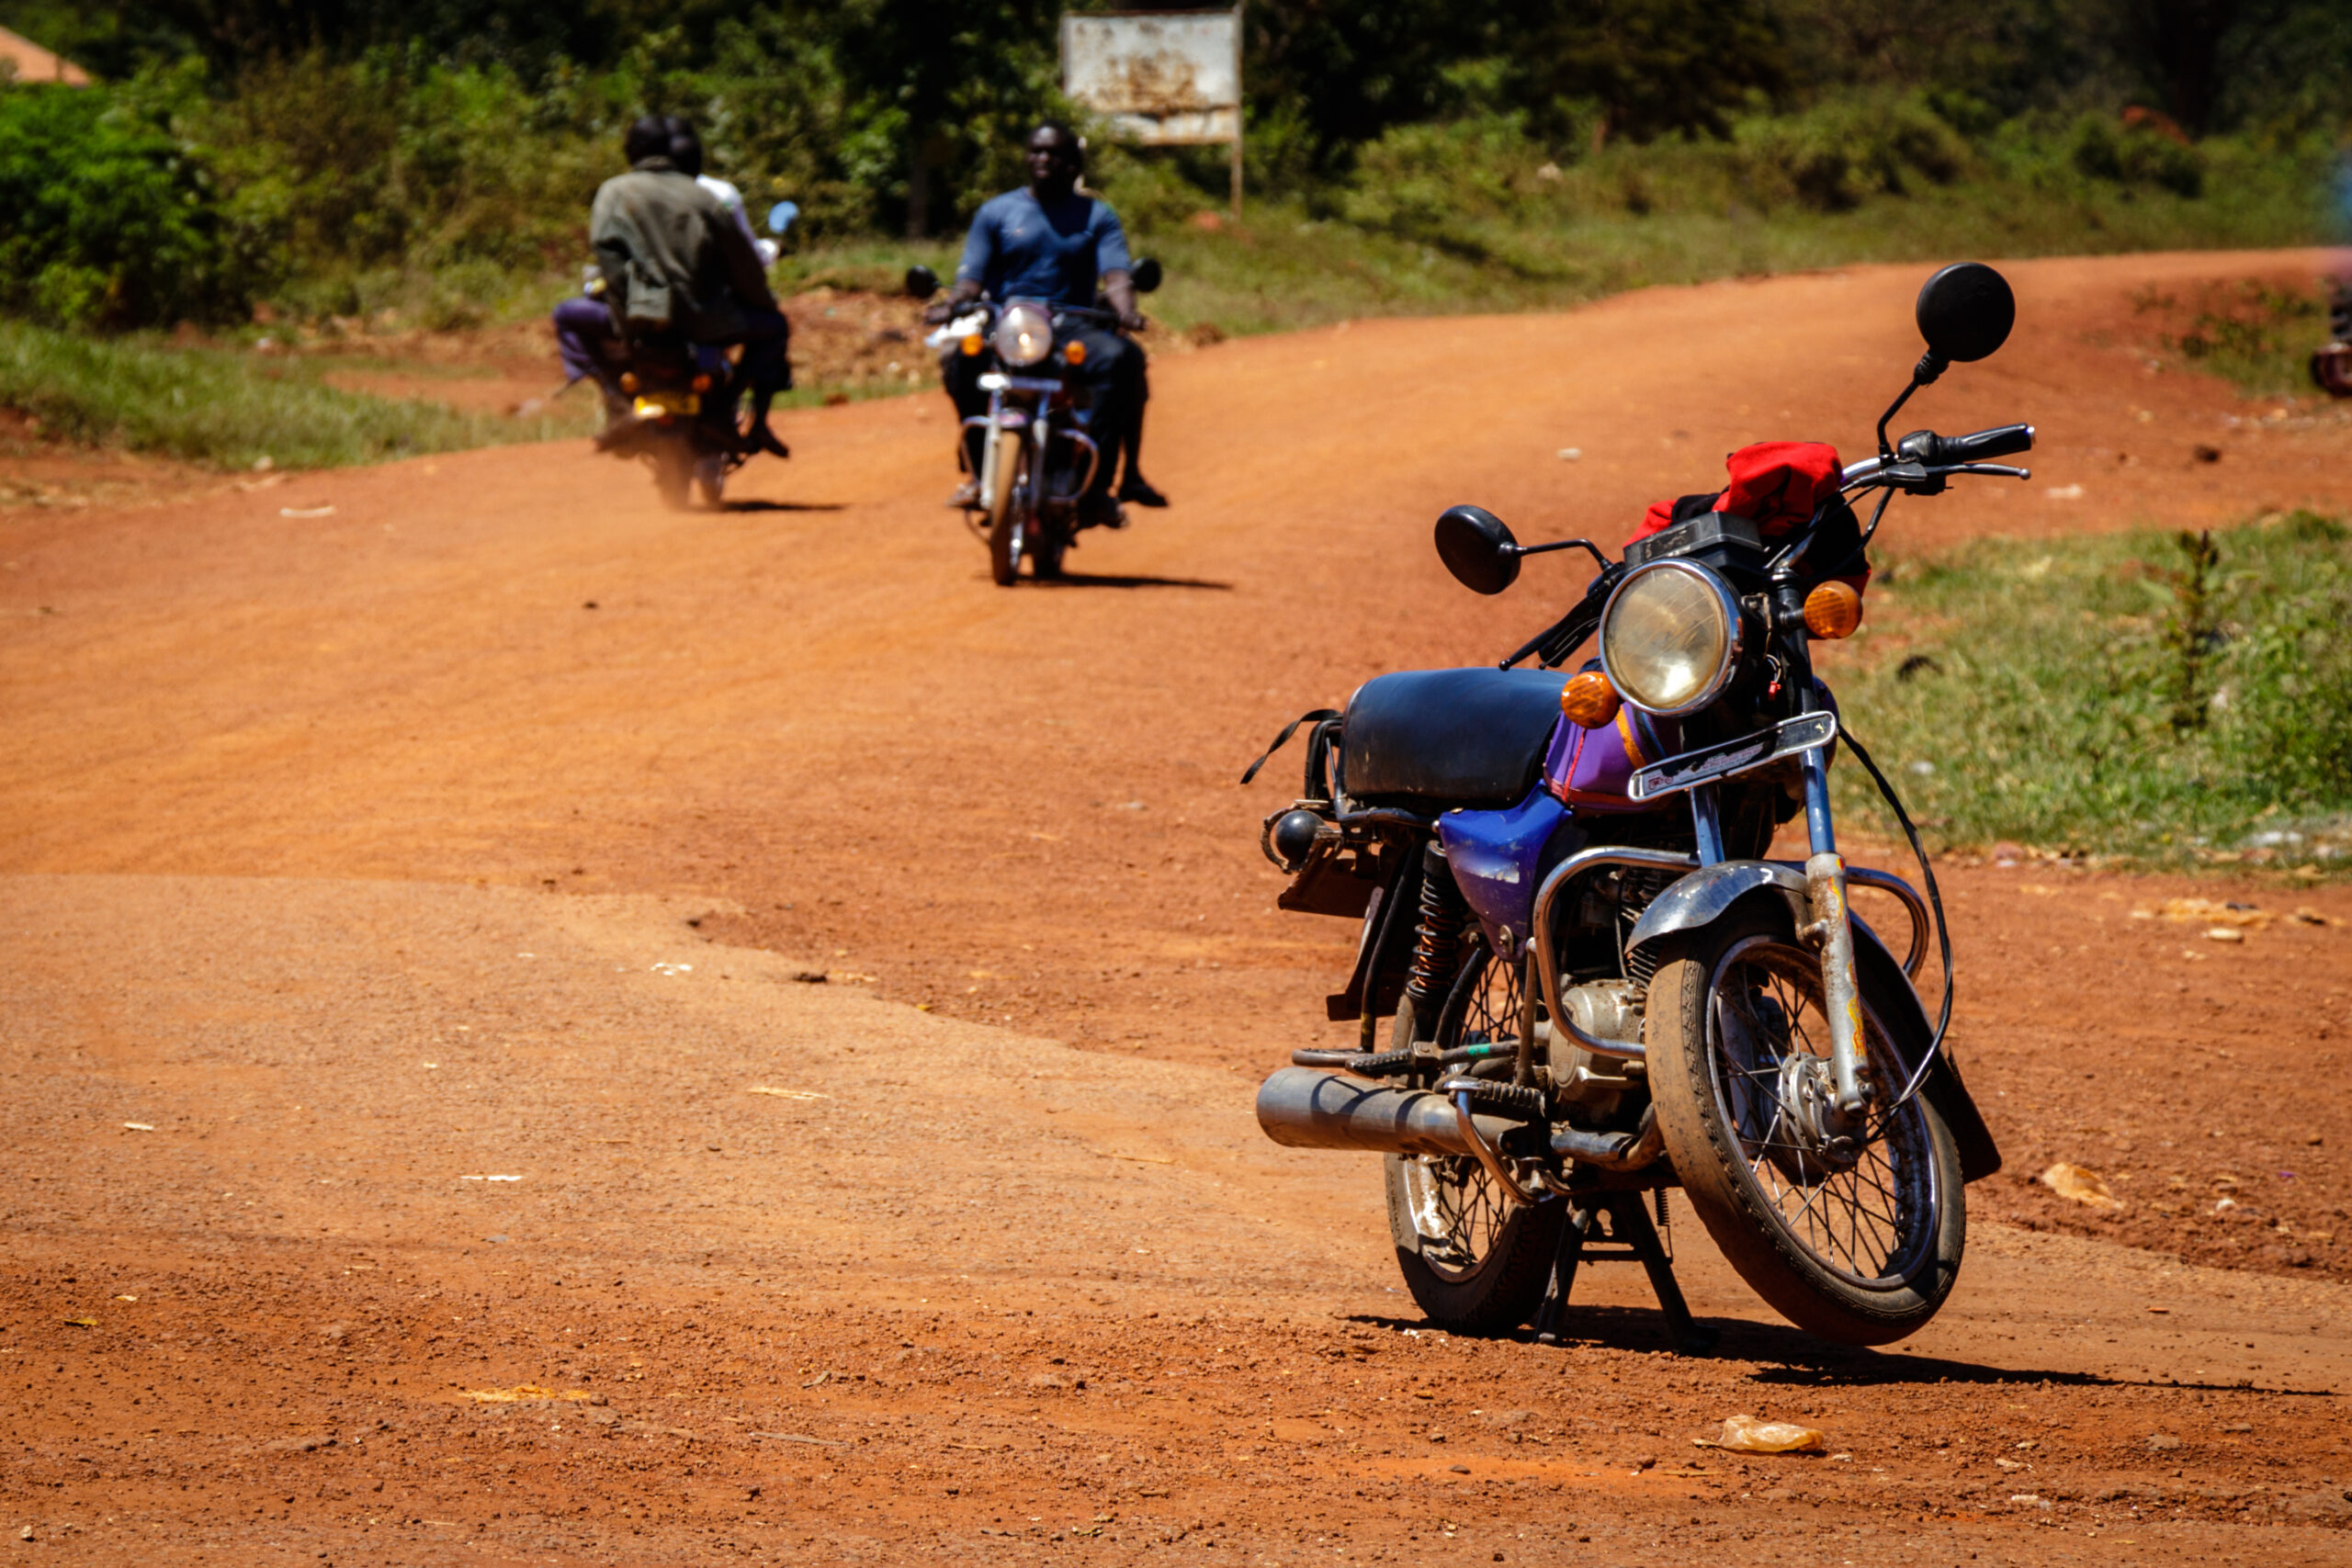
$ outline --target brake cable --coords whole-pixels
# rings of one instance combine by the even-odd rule
[[[1917,831],[1894,787],[1851,730],[1841,720],[1838,736],[1863,766],[1892,809],[1918,861],[1935,920],[1944,987],[1939,1015],[1923,1057],[1900,1096],[1879,1116],[1882,1125],[1916,1095],[1937,1059],[1945,1039],[1953,1007],[1954,980],[1948,923],[1932,866]]]

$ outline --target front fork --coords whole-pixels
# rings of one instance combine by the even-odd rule
[[[1826,747],[1817,747],[1803,754],[1804,805],[1810,844],[1805,871],[1812,919],[1800,934],[1819,943],[1823,971],[1824,1008],[1829,1024],[1831,1086],[1835,1109],[1844,1118],[1860,1119],[1867,1110],[1867,1092],[1859,1076],[1865,1051],[1845,862],[1836,846],[1830,802]],[[1703,866],[1724,860],[1718,785],[1709,782],[1690,791],[1698,858]]]
[[[1836,1109],[1843,1117],[1860,1118],[1866,1108],[1866,1094],[1859,1077],[1864,1046],[1846,864],[1836,848],[1829,800],[1826,747],[1816,747],[1804,755],[1804,793],[1810,850],[1805,869],[1813,921],[1807,931],[1820,942],[1826,1012],[1830,1031],[1832,1084]]]
[[[1073,421],[1068,426],[1056,426],[1050,404],[1027,413],[1023,434],[1023,443],[1033,447],[1033,508],[1046,502],[1069,502],[1082,494],[1091,486],[1102,459],[1099,445]],[[998,450],[995,435],[1000,430],[1006,399],[1003,389],[992,391],[988,413],[963,421],[966,429],[978,428],[982,433],[980,466],[975,474],[983,498],[994,495]],[[1050,445],[1057,436],[1081,449],[1088,464],[1075,489],[1068,496],[1049,493],[1045,477],[1049,473]]]

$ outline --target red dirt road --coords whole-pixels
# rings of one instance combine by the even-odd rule
[[[640,473],[564,446],[452,457],[130,511],[0,514],[2,1064],[13,1087],[0,1377],[17,1449],[0,1472],[4,1521],[75,1560],[681,1562],[761,1556],[1678,1562],[1759,1542],[1896,1559],[2342,1561],[2352,1467],[2342,1422],[2352,1118],[2330,1075],[2352,1020],[2352,928],[2277,926],[2204,958],[2181,928],[2128,918],[2180,887],[2035,867],[1955,869],[1961,1046],[2011,1168],[1976,1190],[1969,1270],[1941,1319],[1891,1353],[1827,1352],[1775,1323],[1687,1224],[1677,1230],[1698,1311],[1728,1328],[1719,1358],[1673,1360],[1633,1280],[1589,1276],[1569,1350],[1420,1334],[1386,1258],[1372,1163],[1275,1151],[1247,1115],[1253,1077],[1312,1037],[1349,931],[1275,912],[1255,826],[1290,785],[1232,780],[1279,724],[1379,670],[1492,658],[1577,589],[1539,570],[1500,603],[1454,589],[1426,543],[1442,504],[1478,499],[1532,535],[1622,536],[1648,500],[1713,484],[1724,449],[1758,436],[1821,436],[1855,450],[1912,358],[1908,268],[1636,294],[1562,317],[1370,323],[1171,357],[1157,376],[1150,468],[1181,504],[1080,550],[1069,586],[999,592],[949,512],[945,412],[928,398],[792,415],[793,463],[755,465],[725,514],[666,514]],[[2275,505],[2352,509],[2352,428],[2328,410],[2263,420],[2209,380],[2149,365],[2132,292],[2242,274],[2310,276],[2319,255],[2020,263],[2013,346],[1920,396],[1919,423],[2038,423],[2035,481],[1905,504],[1884,536],[1902,551],[1982,533],[2228,522]],[[1688,1443],[1736,1411],[1809,1416],[1848,1459],[1736,1461]],[[2108,1173],[2127,1208],[2097,1219],[2020,1179],[2062,1156]],[[2250,883],[2226,895],[2352,918],[2352,897]]]

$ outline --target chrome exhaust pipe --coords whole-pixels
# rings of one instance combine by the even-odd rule
[[[1262,1084],[1256,1099],[1256,1115],[1270,1140],[1289,1147],[1479,1157],[1479,1154],[1464,1136],[1461,1113],[1447,1097],[1428,1091],[1383,1085],[1337,1071],[1289,1066],[1272,1073]],[[1473,1114],[1469,1119],[1490,1147],[1522,1123],[1507,1118]]]

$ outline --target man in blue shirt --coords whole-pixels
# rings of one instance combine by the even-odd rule
[[[1001,303],[1021,299],[1060,307],[1092,308],[1099,288],[1122,328],[1133,333],[1146,324],[1136,307],[1125,237],[1109,205],[1075,188],[1084,163],[1081,145],[1069,127],[1049,121],[1034,130],[1026,146],[1030,185],[988,200],[974,218],[954,286],[925,315],[933,323],[947,321],[964,306],[984,296]],[[1117,500],[1163,507],[1167,501],[1141,477],[1138,463],[1143,403],[1148,397],[1143,352],[1130,339],[1097,326],[1074,320],[1058,324],[1057,344],[1080,343],[1084,359],[1072,374],[1093,391],[1092,434],[1102,456],[1080,510],[1087,521],[1116,525],[1123,519],[1109,487],[1124,450],[1127,471]],[[977,384],[980,362],[950,350],[943,361],[943,379],[961,419],[986,413],[989,397]],[[968,504],[977,495],[976,480],[958,492],[955,504]]]

